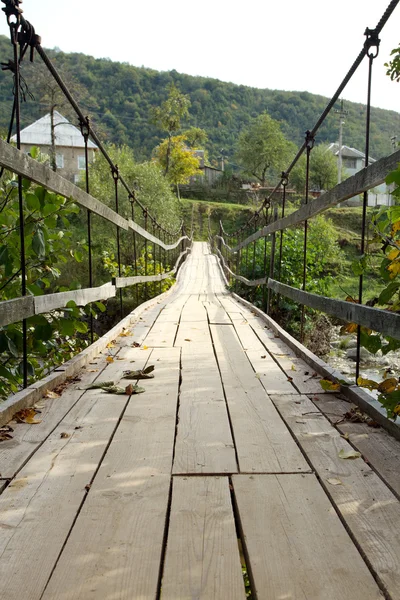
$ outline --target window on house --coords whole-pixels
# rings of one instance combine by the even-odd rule
[[[345,168],[354,169],[357,167],[357,163],[356,159],[348,158],[347,158],[343,160]]]
[[[78,169],[80,170],[84,170],[86,165],[85,160],[85,156],[78,156]]]
[[[57,152],[56,157],[56,167],[61,169],[64,168],[64,157],[62,154],[58,154]]]

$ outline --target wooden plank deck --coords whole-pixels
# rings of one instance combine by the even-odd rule
[[[56,396],[39,402],[41,424],[13,423],[13,439],[0,443],[0,600],[240,600],[250,591],[252,600],[349,600],[400,599],[400,501],[399,443],[381,430],[370,430],[363,424],[337,423],[347,406],[335,395],[323,393],[314,372],[251,312],[233,299],[225,289],[216,262],[205,243],[195,243],[172,294],[145,311],[140,320],[80,374],[80,380],[72,382]],[[112,380],[125,388],[124,371],[141,368],[154,364],[154,378],[138,382],[146,392],[128,397],[85,388],[92,382]],[[355,445],[366,459],[342,460],[338,451],[352,450]],[[246,589],[242,569],[248,574],[250,588]]]

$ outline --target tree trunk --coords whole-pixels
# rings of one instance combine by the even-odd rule
[[[166,157],[166,166],[164,174],[165,177],[168,173],[169,169],[170,158],[171,148],[172,139],[171,141],[171,134],[168,134],[169,137],[168,142]]]
[[[177,182],[176,187],[177,193],[177,197],[180,201],[180,194],[179,185]]]

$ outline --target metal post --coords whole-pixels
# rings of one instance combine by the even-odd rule
[[[371,112],[371,98],[372,72],[373,60],[378,56],[380,40],[375,30],[371,30],[367,29],[365,33],[367,37],[364,47],[367,49],[367,55],[369,59],[367,94],[366,130],[365,159],[365,167],[368,167],[369,157],[370,128]],[[366,226],[368,199],[368,191],[365,191],[363,195],[362,229],[361,238],[361,258],[365,252],[365,242]],[[360,369],[361,330],[359,324],[357,328],[356,379],[356,384],[359,377]],[[359,291],[358,298],[359,304],[362,304],[363,298],[363,273],[359,278]],[[375,51],[371,51],[374,47]]]
[[[306,174],[305,197],[305,204],[308,204],[309,186],[310,156],[310,154],[315,142],[314,138],[310,132],[311,131],[306,131]],[[306,289],[307,261],[307,244],[308,226],[308,222],[306,219],[304,226],[304,239],[303,262],[303,281],[302,288],[304,292]],[[304,333],[305,311],[305,306],[302,304],[301,319],[300,340],[303,344],[304,340]]]
[[[89,117],[86,117],[86,121],[80,121],[81,132],[83,136],[85,145],[85,186],[86,192],[88,195],[90,191],[89,182],[89,165],[88,144],[90,128]],[[88,246],[88,259],[89,281],[89,287],[93,288],[93,277],[92,254],[91,220],[91,210],[87,208],[87,224]],[[91,312],[89,319],[90,319],[90,334],[91,344],[94,340],[94,320]]]
[[[10,23],[10,27],[11,41],[13,45],[14,55],[14,78],[15,110],[17,149],[21,150],[21,135],[20,92],[20,69],[18,53],[18,32],[20,25],[20,20],[18,17],[15,23]],[[18,174],[18,193],[19,215],[20,247],[21,281],[21,292],[22,296],[26,296],[27,291],[26,286],[26,267],[25,244],[24,198],[23,200],[22,176]],[[23,344],[23,357],[22,361],[23,367],[23,387],[26,388],[28,384],[28,369],[27,346],[27,323],[25,318],[22,322]]]
[[[114,182],[115,194],[115,206],[117,214],[119,214],[119,204],[118,187],[119,173],[118,166],[116,165],[111,169]],[[121,262],[120,239],[120,232],[118,224],[116,227],[117,241],[117,249],[118,271],[119,277],[121,277]],[[119,289],[120,303],[120,316],[122,320],[123,314],[123,307],[122,292],[122,288]]]
[[[149,275],[148,274],[147,263],[148,259],[147,254],[147,238],[145,238],[145,242],[144,246],[145,250],[145,276]],[[144,219],[144,227],[147,232],[148,213],[147,209],[144,209],[143,213]],[[145,284],[145,292],[144,296],[146,301],[148,298],[148,285],[146,281]]]
[[[267,236],[264,236],[264,254],[263,269],[264,277],[266,276],[267,254]],[[265,283],[263,286],[263,308],[264,312],[267,312],[267,286]],[[270,202],[266,202],[264,206],[265,214],[265,224],[267,227],[268,223],[269,211],[270,206]]]
[[[273,232],[272,236],[271,249],[270,259],[269,278],[273,279],[274,277],[275,256],[276,240],[276,232]],[[267,310],[267,314],[271,313],[270,312],[271,304],[271,293],[272,293],[270,288],[268,288]],[[273,221],[275,222],[278,217],[278,209],[276,205],[274,208],[274,214]]]
[[[256,241],[254,241],[253,244],[253,255],[252,274],[252,278],[254,281],[255,277],[256,253]],[[258,212],[257,214],[257,211],[254,215],[254,234],[257,230]],[[256,295],[256,286],[253,286],[252,297],[252,303],[254,304],[255,299]]]
[[[136,277],[138,275],[137,264],[137,253],[136,238],[136,234],[135,230],[132,231],[133,243],[133,258],[134,272]],[[131,207],[132,221],[135,222],[135,214],[134,207],[135,197],[132,193],[129,197],[131,203]],[[140,305],[139,304],[139,288],[137,283],[135,286],[136,306]]]

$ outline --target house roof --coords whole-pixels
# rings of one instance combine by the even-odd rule
[[[54,110],[54,129],[56,146],[83,148],[85,147],[84,138],[79,129],[73,125],[62,115],[58,112]],[[21,131],[21,143],[28,145],[51,146],[51,117],[49,112],[48,114],[22,130]],[[89,140],[88,143],[88,148],[97,149],[97,146]],[[16,136],[13,136],[12,141],[16,141]]]
[[[365,159],[365,154],[357,149],[344,145],[342,145],[342,158],[358,158]],[[339,153],[339,143],[331,143],[328,148],[336,157]],[[375,162],[375,158],[369,157],[369,163]]]

